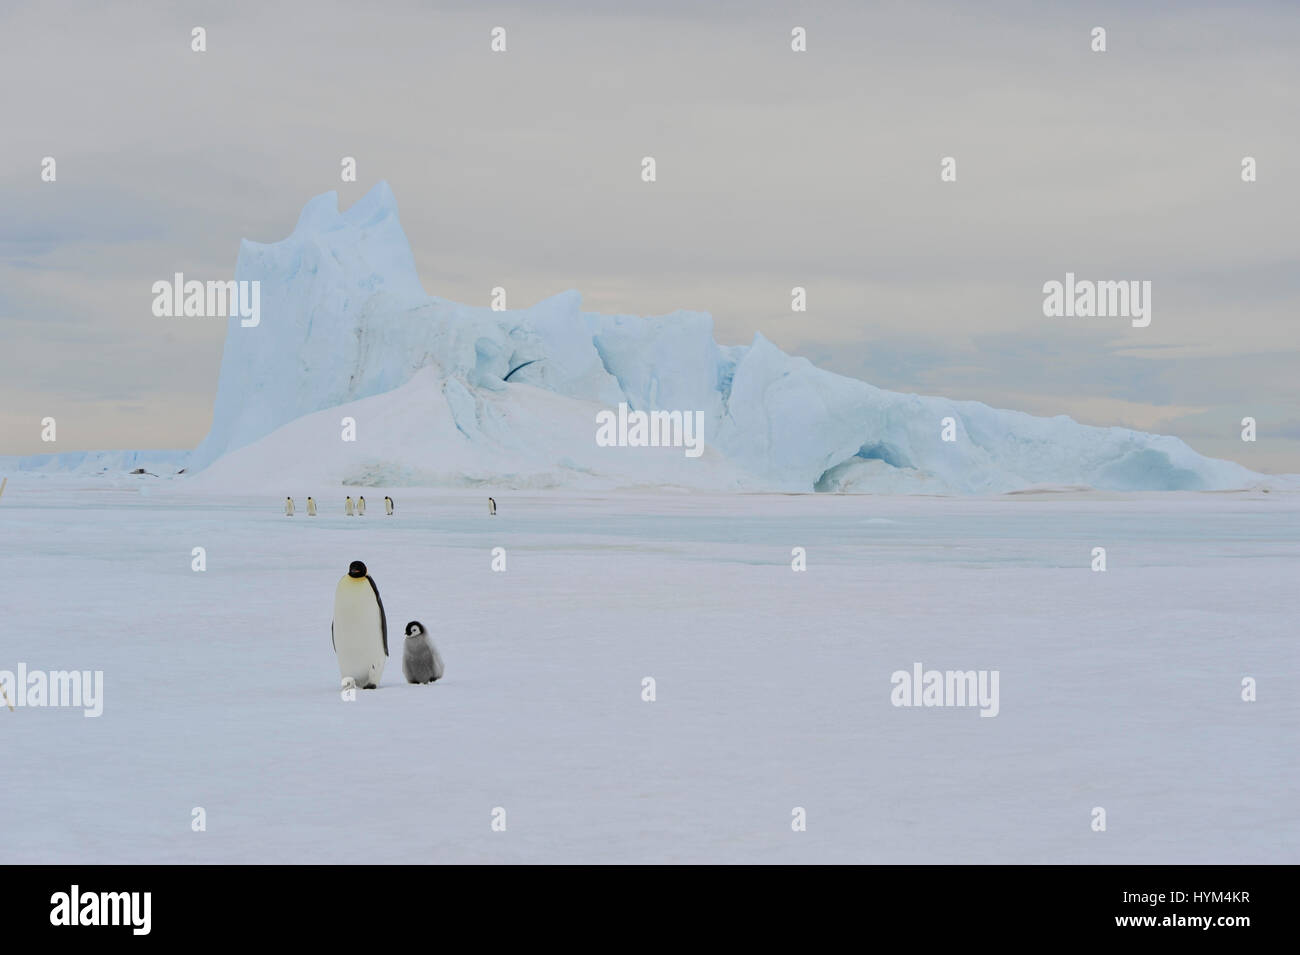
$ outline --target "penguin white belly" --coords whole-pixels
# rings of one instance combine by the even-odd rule
[[[360,688],[370,684],[378,685],[387,660],[384,650],[381,612],[369,580],[365,578],[345,578],[338,585],[334,607],[333,636],[341,677],[354,679]]]

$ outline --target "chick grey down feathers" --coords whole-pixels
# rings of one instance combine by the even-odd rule
[[[415,684],[425,684],[434,682],[444,675],[444,664],[423,626],[417,620],[407,624],[402,667],[403,673],[408,682]]]

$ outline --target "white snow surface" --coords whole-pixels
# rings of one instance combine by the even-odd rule
[[[290,237],[272,244],[242,242],[235,277],[261,285],[261,323],[248,329],[230,318],[210,434],[192,455],[126,452],[0,460],[8,470],[89,473],[113,468],[122,454],[144,456],[151,470],[218,471],[229,487],[266,487],[293,474],[360,484],[455,486],[490,480],[508,487],[644,487],[664,484],[708,489],[946,493],[1004,492],[1047,483],[1124,490],[1192,490],[1300,486],[1300,478],[1262,476],[1231,462],[1203,457],[1176,438],[990,408],[982,403],[888,392],[787,355],[759,334],[749,346],[718,346],[708,314],[685,311],[649,318],[583,312],[577,291],[564,292],[526,309],[502,311],[453,303],[424,293],[390,187],[382,182],[344,213],[332,191],[309,201]],[[622,402],[634,410],[702,411],[709,454],[691,461],[656,449],[597,448],[595,414]],[[357,419],[358,448],[339,449],[342,417]],[[956,441],[942,441],[942,419],[954,418]]]
[[[1288,492],[1119,494],[1069,491],[974,497],[400,489],[377,488],[366,518],[343,517],[343,492],[303,486],[295,518],[281,515],[282,498],[217,495],[181,481],[55,481],[20,473],[0,500],[0,668],[103,670],[104,715],[59,708],[0,708],[6,771],[0,791],[0,831],[8,863],[233,862],[767,862],[1300,863],[1300,774],[1296,580],[1300,574],[1300,495]],[[392,658],[381,686],[344,703],[328,634],[334,587],[352,559],[365,560],[384,598],[394,653],[407,620],[424,621],[448,666],[433,686],[406,685]],[[891,674],[917,663],[936,669],[999,669],[1001,712],[891,706]],[[1108,572],[1089,570],[1095,545],[1108,547]],[[1241,701],[1241,680],[1258,679],[1258,702]],[[807,548],[807,572],[791,571],[792,547]],[[207,571],[191,571],[192,547],[206,547]],[[490,570],[492,547],[508,552],[506,573]],[[322,514],[306,519],[302,497],[315,491]],[[807,832],[791,831],[793,807],[807,810]],[[1095,806],[1107,810],[1107,832],[1090,830]],[[191,831],[192,808],[206,810],[207,831]],[[657,680],[657,700],[641,701],[644,677]],[[495,807],[507,810],[506,832],[490,829]],[[386,491],[397,499],[392,519],[377,505]],[[487,517],[486,494],[497,496],[499,516]]]

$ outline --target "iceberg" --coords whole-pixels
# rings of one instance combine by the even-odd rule
[[[189,479],[251,484],[297,479],[368,485],[673,486],[740,490],[953,493],[1002,493],[1043,485],[1081,485],[1110,490],[1218,490],[1257,486],[1269,479],[1232,462],[1204,457],[1177,438],[991,408],[981,403],[892,392],[818,368],[758,335],[746,346],[719,346],[709,314],[687,311],[652,317],[584,313],[579,292],[566,291],[524,309],[502,310],[458,304],[424,293],[391,189],[382,181],[344,213],[333,191],[309,200],[290,236],[272,244],[241,243],[235,279],[260,282],[262,322],[253,328],[229,321],[210,433],[190,456],[162,458]],[[631,409],[702,412],[706,453],[693,460],[674,448],[603,448],[595,443],[596,414],[624,403]],[[19,462],[22,469],[63,467],[38,455]],[[356,421],[356,442],[339,437],[343,418]]]

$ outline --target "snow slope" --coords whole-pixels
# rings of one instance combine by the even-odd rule
[[[676,447],[642,448],[598,447],[592,439],[598,403],[564,396],[534,386],[512,384],[501,390],[472,388],[456,377],[440,378],[433,368],[424,368],[398,389],[301,417],[251,444],[226,454],[197,475],[191,483],[217,492],[228,487],[301,490],[319,483],[388,487],[421,486],[501,486],[517,488],[671,486],[736,490],[757,487],[757,483],[709,447],[695,460]],[[340,423],[345,416],[356,420],[356,441],[342,442]]]
[[[749,346],[718,346],[708,314],[684,311],[648,318],[582,312],[579,293],[567,291],[525,309],[504,311],[461,305],[424,294],[390,188],[382,182],[344,213],[332,191],[308,202],[292,234],[278,243],[242,243],[235,278],[261,283],[261,323],[249,329],[230,319],[210,433],[186,463],[192,473],[226,459],[218,471],[226,483],[260,485],[292,469],[359,483],[382,479],[443,486],[488,481],[515,486],[669,484],[796,491],[1007,492],[1043,483],[1121,490],[1197,490],[1297,484],[1293,478],[1267,479],[1234,463],[1203,457],[1176,438],[995,409],[979,403],[888,392],[787,355],[759,334]],[[656,449],[597,448],[595,414],[622,402],[634,409],[703,412],[708,455],[686,463]],[[338,421],[346,415],[357,417],[368,450],[364,458],[339,447]],[[941,440],[945,418],[954,419],[955,441]],[[50,468],[44,459],[23,459],[17,468]],[[330,408],[334,427],[308,417]],[[401,391],[419,372],[420,386]]]

